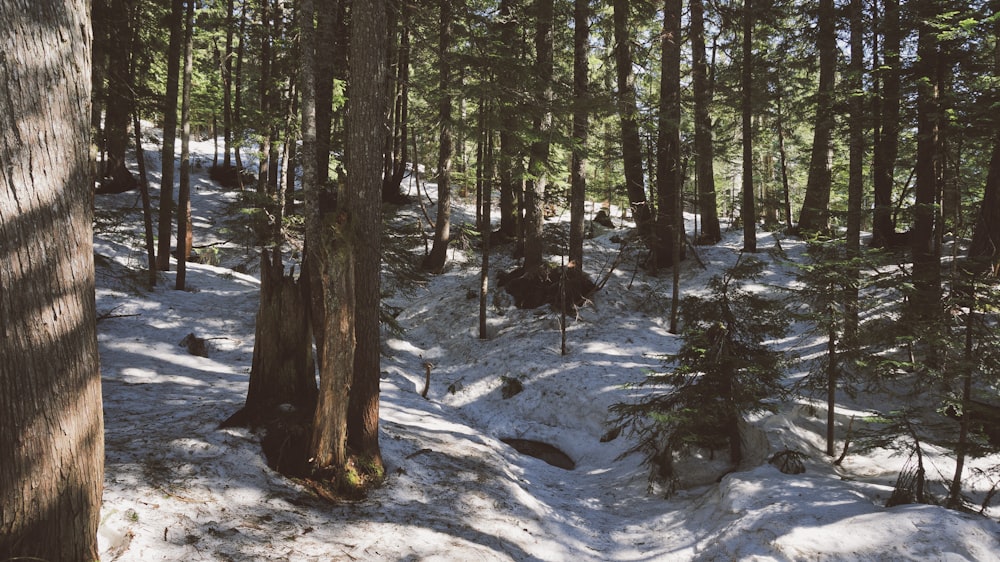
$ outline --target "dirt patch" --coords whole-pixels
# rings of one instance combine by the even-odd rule
[[[575,469],[575,462],[567,455],[557,448],[547,443],[532,440],[513,438],[502,438],[501,441],[511,446],[520,453],[540,459],[553,466],[567,470],[571,470]]]

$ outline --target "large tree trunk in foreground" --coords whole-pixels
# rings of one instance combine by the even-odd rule
[[[356,340],[348,415],[348,443],[352,452],[360,456],[365,471],[362,477],[376,482],[381,479],[383,468],[378,435],[380,366],[381,238],[382,231],[381,208],[381,188],[382,182],[379,157],[387,129],[385,125],[388,105],[387,76],[384,53],[386,49],[385,13],[387,6],[385,0],[371,0],[364,11],[356,11],[352,16],[352,38],[371,38],[364,41],[351,40],[350,75],[354,78],[348,87],[350,109],[347,118],[348,144],[346,159],[348,170],[348,195],[345,200],[354,225],[353,240],[364,240],[365,250],[356,253],[355,286],[355,336]]]
[[[92,180],[89,171],[90,87],[90,40],[89,2],[40,0],[29,2],[0,2],[0,131],[0,231],[0,316],[3,320],[0,343],[0,560],[90,561],[98,559],[97,533],[103,478],[103,424],[96,327],[94,272],[92,240]]]

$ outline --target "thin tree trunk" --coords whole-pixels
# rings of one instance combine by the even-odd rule
[[[681,0],[664,0],[664,16],[661,40],[662,53],[661,60],[660,107],[659,113],[656,163],[657,171],[657,211],[656,228],[658,241],[655,266],[677,266],[673,252],[675,239],[683,230],[683,222],[678,224],[677,217],[681,190],[680,143],[681,98],[680,94],[681,24]],[[665,252],[668,247],[671,253]]]
[[[864,108],[863,75],[864,71],[863,8],[862,0],[850,0],[849,10],[850,28],[850,46],[851,56],[848,77],[852,89],[849,104],[849,160],[848,205],[846,236],[846,255],[849,261],[847,273],[851,281],[845,290],[844,301],[845,324],[844,337],[850,350],[855,348],[859,320],[858,285],[857,281],[860,275],[856,262],[861,253],[861,230],[864,182],[865,121]]]
[[[0,43],[5,61],[0,66],[0,186],[0,243],[5,257],[0,262],[0,312],[4,327],[0,345],[0,493],[0,560],[82,561],[99,559],[97,532],[100,516],[104,460],[104,432],[96,324],[92,218],[93,177],[90,172],[90,3],[83,0],[38,0],[31,2],[0,2]]]
[[[589,0],[574,0],[574,76],[573,145],[571,167],[569,265],[583,271],[583,251],[586,187],[587,146],[589,131],[589,50],[590,4]]]
[[[756,211],[754,197],[753,175],[752,112],[752,89],[753,69],[752,36],[754,18],[752,0],[745,0],[742,12],[742,59],[741,80],[742,138],[743,155],[742,195],[741,218],[743,222],[744,239],[743,250],[749,252],[757,252],[756,235]]]
[[[236,75],[234,81],[234,99],[233,106],[234,136],[238,138],[234,145],[234,158],[237,170],[237,185],[240,190],[244,190],[243,177],[243,166],[241,152],[243,141],[242,110],[243,66],[247,36],[246,30],[247,20],[247,2],[245,0],[242,4],[239,35],[240,39],[236,54]]]
[[[152,212],[148,184],[148,176],[145,163],[145,159],[141,141],[141,131],[139,115],[135,111],[133,118],[134,137],[136,146],[136,153],[139,175],[139,185],[142,201],[144,230],[147,255],[149,282],[150,289],[156,286],[157,274],[154,233],[152,219]]]
[[[235,26],[234,15],[234,0],[226,0],[226,37],[223,63],[222,67],[223,77],[223,105],[224,137],[224,148],[223,167],[227,170],[232,167],[233,131],[233,106],[232,102],[233,84],[233,38]]]
[[[317,135],[316,144],[317,166],[317,181],[323,186],[329,178],[330,149],[333,113],[333,96],[335,65],[335,57],[329,56],[316,57],[316,119]],[[319,45],[334,45],[336,41],[336,22],[338,0],[314,0],[317,8],[316,23],[316,40]]]
[[[177,104],[178,100],[183,21],[183,0],[173,0],[169,19],[170,35],[167,59],[167,80],[164,106],[163,147],[161,155],[160,209],[159,207],[157,265],[159,270],[168,271],[171,245],[174,189],[175,148],[177,128]]]
[[[521,148],[515,133],[518,126],[518,113],[515,109],[514,100],[501,97],[500,116],[501,125],[499,133],[500,141],[498,161],[500,226],[499,231],[503,238],[513,239],[519,235],[521,218],[517,201],[520,197],[518,188],[521,165],[519,159]],[[514,11],[516,0],[501,0],[498,13],[499,43],[504,50],[502,54],[509,56],[509,50],[514,50],[518,57],[521,50],[517,48],[516,17]],[[507,91],[502,88],[501,95]]]
[[[437,187],[438,195],[434,242],[430,253],[423,262],[423,268],[433,273],[441,273],[445,264],[450,240],[451,186],[452,159],[454,150],[452,132],[452,106],[453,100],[451,92],[451,51],[453,39],[453,25],[452,4],[451,0],[440,0],[439,5],[440,12],[439,33],[439,92],[440,98],[438,106],[439,124],[439,152],[437,166]]]
[[[192,249],[190,189],[190,112],[193,66],[193,42],[194,2],[187,2],[185,37],[185,58],[182,94],[181,124],[182,130],[181,147],[180,178],[177,215],[178,232],[176,290],[186,290],[186,263]]]
[[[696,172],[698,184],[698,205],[702,222],[702,233],[698,242],[706,244],[714,244],[720,241],[722,237],[718,213],[714,175],[714,155],[712,123],[708,108],[711,101],[711,91],[708,81],[708,70],[706,62],[704,28],[704,8],[702,0],[691,0],[690,5],[691,16],[692,82],[694,96]]]
[[[130,24],[129,12],[123,0],[111,0],[109,11],[110,20],[113,24],[110,29],[109,54],[107,74],[108,78],[107,99],[104,127],[107,151],[107,163],[101,185],[112,192],[119,192],[136,187],[136,180],[127,169],[125,161],[128,145],[128,128],[132,111],[131,104],[133,86],[130,79],[129,60],[132,34],[137,32]]]

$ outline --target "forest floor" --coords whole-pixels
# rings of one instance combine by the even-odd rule
[[[639,390],[627,386],[664,367],[663,356],[679,349],[679,338],[669,333],[671,275],[652,276],[636,269],[638,249],[628,250],[602,290],[566,324],[567,355],[561,354],[560,316],[547,308],[518,310],[495,287],[494,272],[517,265],[498,251],[492,266],[488,340],[478,338],[480,258],[470,240],[458,236],[444,272],[411,290],[390,296],[402,333],[385,335],[381,388],[381,442],[388,480],[365,500],[331,504],[265,466],[258,435],[244,429],[219,429],[219,423],[243,406],[251,363],[259,284],[253,251],[231,241],[230,221],[239,193],[214,185],[207,177],[212,142],[193,145],[202,167],[195,169],[192,199],[195,245],[221,243],[203,250],[217,264],[188,264],[188,291],[173,291],[175,272],[162,272],[156,289],[146,289],[138,192],[97,197],[97,294],[107,448],[104,502],[99,536],[103,561],[200,560],[449,560],[640,561],[663,560],[1000,560],[1000,512],[995,508],[986,517],[928,505],[883,506],[906,459],[886,450],[849,455],[837,467],[823,454],[826,404],[802,399],[781,405],[780,412],[753,420],[756,450],[740,469],[717,480],[710,461],[686,464],[685,488],[665,500],[637,454],[622,456],[632,444],[626,435],[604,442],[610,405],[633,398]],[[708,279],[736,262],[742,233],[729,231],[718,246],[697,248],[702,267],[692,258],[681,264],[683,293],[702,291]],[[761,291],[794,283],[789,261],[802,257],[803,243],[760,232],[759,248],[782,251],[758,253],[769,265]],[[625,228],[602,229],[585,247],[590,277],[602,278],[618,254]],[[884,395],[842,396],[837,412],[839,436],[872,409],[886,407]],[[502,439],[544,441],[565,453],[576,466],[569,471],[517,452]],[[822,352],[822,344],[799,325],[790,336],[772,345],[808,359]],[[765,461],[770,454],[787,448],[805,454],[805,473],[786,475]],[[931,479],[950,479],[954,464],[942,448],[928,444]],[[207,357],[192,354],[179,343],[190,333],[208,342]],[[158,153],[151,144],[147,154],[155,206],[158,194]],[[980,502],[993,484],[968,478],[969,500]],[[473,202],[459,200],[452,221],[471,225]],[[399,210],[391,220],[415,225],[421,215],[416,204]],[[974,461],[974,469],[997,466],[1000,455]],[[503,389],[516,379],[524,390],[508,398]],[[422,398],[427,362],[432,365],[428,398]],[[788,379],[802,378],[806,366],[800,365]]]

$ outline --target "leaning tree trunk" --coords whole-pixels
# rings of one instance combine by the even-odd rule
[[[88,1],[80,0],[37,0],[30,2],[0,2],[0,132],[0,237],[0,316],[3,320],[0,339],[0,550],[0,560],[90,561],[98,558],[97,530],[99,522],[104,460],[104,440],[101,387],[96,331],[95,284],[92,238],[92,177],[89,173],[91,32]]]

